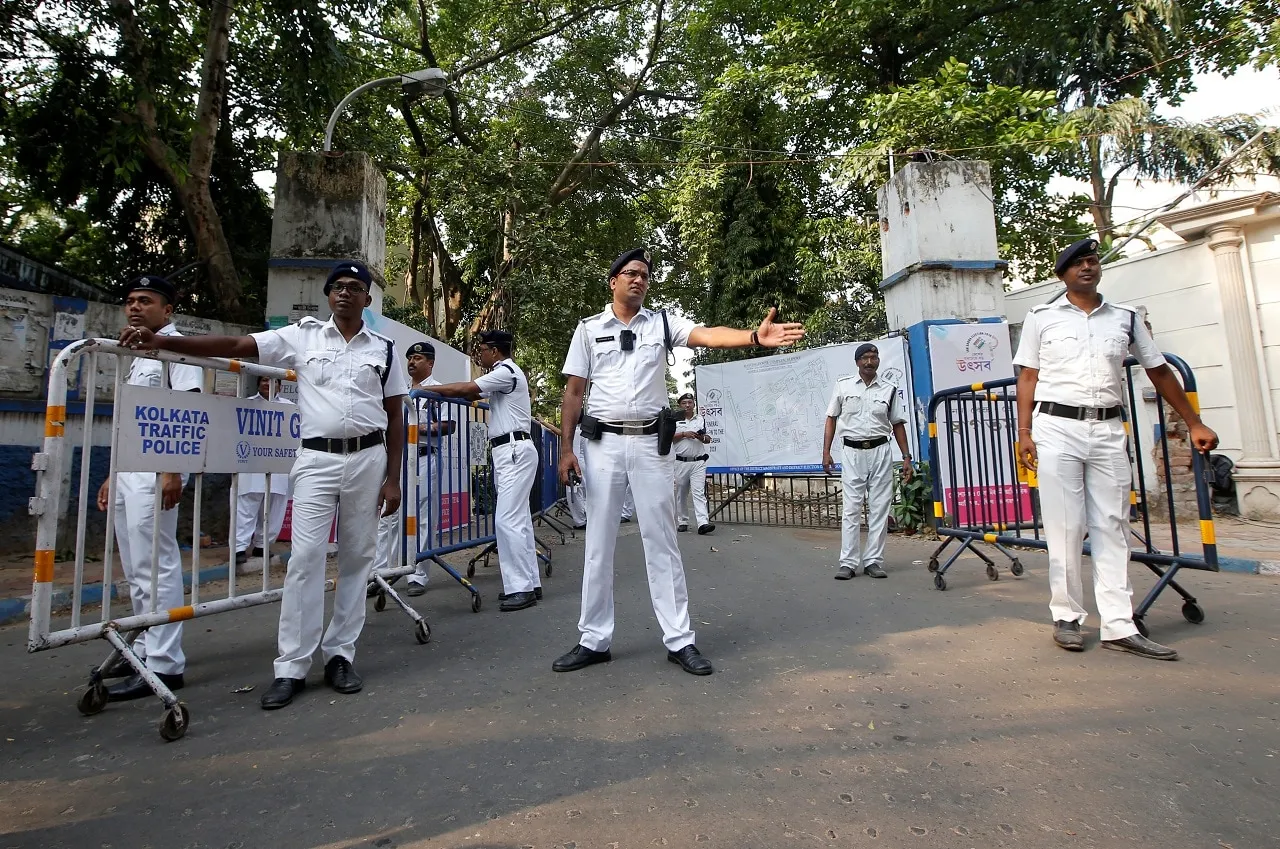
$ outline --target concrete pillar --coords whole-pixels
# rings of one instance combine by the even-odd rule
[[[1247,291],[1241,250],[1244,240],[1242,227],[1226,223],[1213,226],[1206,231],[1207,243],[1214,257],[1230,365],[1242,443],[1242,455],[1235,472],[1240,509],[1247,518],[1280,519],[1280,460],[1273,455],[1267,426],[1260,369],[1253,343],[1255,336],[1254,320]]]
[[[325,320],[330,314],[322,288],[329,271],[341,259],[359,259],[368,265],[376,279],[371,312],[381,315],[386,248],[386,180],[367,153],[336,154],[282,152],[278,163],[267,288],[266,323],[270,328],[296,322],[308,314]]]

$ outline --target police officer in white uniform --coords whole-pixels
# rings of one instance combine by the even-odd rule
[[[683,532],[688,530],[687,502],[691,494],[698,533],[704,535],[713,532],[716,526],[709,522],[705,491],[707,454],[705,445],[710,443],[711,438],[707,433],[704,419],[696,412],[696,402],[692,393],[685,393],[677,400],[684,417],[677,422],[673,443],[675,451],[676,505],[677,509],[678,531]]]
[[[129,583],[132,610],[135,615],[151,612],[152,538],[155,525],[155,494],[157,474],[149,472],[117,472],[116,477],[114,526],[124,574]],[[158,536],[156,610],[166,610],[184,605],[183,569],[177,538],[178,508],[186,478],[182,474],[159,474],[162,500]],[[164,278],[148,274],[132,282],[126,290],[124,310],[128,326],[125,333],[137,327],[165,337],[181,337],[171,320],[177,290]],[[184,687],[185,656],[182,645],[183,626],[181,622],[148,628],[134,644],[134,651],[171,691]],[[184,391],[202,391],[204,375],[199,367],[166,363],[153,359],[120,357],[118,366],[128,369],[126,384]],[[107,688],[109,701],[123,701],[152,695],[152,691],[140,675],[132,674],[124,681]],[[96,498],[99,509],[106,511],[110,481],[104,481]],[[108,669],[108,674],[131,673],[133,668],[124,663]]]
[[[503,330],[486,330],[479,334],[475,354],[481,366],[490,370],[474,381],[436,386],[433,391],[445,396],[487,400],[490,410],[488,431],[494,470],[494,483],[497,493],[495,533],[504,590],[500,597],[500,611],[509,612],[534,606],[541,595],[534,534],[529,498],[538,468],[538,451],[531,438],[531,405],[528,384],[524,372],[511,360],[513,336]]]
[[[588,440],[584,457],[576,456],[571,439],[563,439],[559,473],[563,483],[573,474],[591,480],[586,533],[579,644],[552,664],[555,671],[572,671],[609,660],[614,627],[613,565],[617,536],[616,521],[627,486],[631,487],[645,555],[650,595],[670,660],[692,674],[711,675],[714,667],[697,649],[689,615],[686,582],[676,536],[674,501],[674,457],[658,454],[657,417],[669,404],[665,379],[667,355],[665,325],[669,328],[671,346],[727,348],[755,346],[780,347],[803,337],[802,325],[775,323],[773,309],[756,331],[697,325],[683,317],[655,312],[642,306],[649,287],[651,261],[648,251],[640,247],[618,256],[608,274],[612,302],[603,312],[579,322],[562,369],[568,380],[562,404],[562,429],[571,435],[581,420]],[[584,411],[582,398],[589,380],[592,385]]]
[[[281,531],[289,497],[289,475],[284,473],[270,475],[270,492],[268,496],[267,474],[262,473],[240,473],[238,482],[235,508],[237,518],[235,548],[235,563],[246,563],[250,555],[258,557],[270,548]],[[270,399],[271,379],[262,375],[257,381],[257,392],[252,398],[293,405],[292,401],[278,394]],[[268,499],[268,519],[266,529],[262,522],[264,498]]]
[[[365,588],[375,552],[377,517],[397,511],[401,500],[400,477],[404,446],[402,407],[408,388],[391,340],[365,327],[361,313],[372,301],[373,276],[359,261],[342,261],[330,273],[324,287],[333,317],[324,322],[306,316],[300,323],[243,337],[200,337],[176,339],[136,330],[122,334],[120,343],[141,348],[153,347],[198,356],[257,358],[264,364],[296,369],[302,443],[290,477],[293,491],[292,552],[283,589],[273,683],[260,699],[263,709],[284,708],[302,689],[317,646],[323,654],[326,684],[339,693],[358,693],[363,682],[354,669],[355,645],[365,622]],[[338,514],[338,574],[332,618],[326,631],[323,627],[327,542],[335,510]]]
[[[1102,647],[1160,660],[1177,660],[1177,651],[1141,636],[1133,620],[1129,576],[1128,510],[1131,473],[1123,421],[1123,362],[1128,354],[1135,356],[1162,397],[1186,420],[1194,448],[1205,453],[1217,446],[1217,435],[1203,424],[1134,307],[1106,301],[1097,291],[1102,274],[1097,240],[1083,239],[1067,247],[1058,256],[1054,271],[1067,287],[1064,298],[1032,308],[1025,319],[1014,363],[1021,366],[1017,384],[1019,461],[1036,472],[1050,565],[1051,613],[1056,644],[1071,652],[1085,649],[1080,627],[1086,618],[1081,577],[1082,545],[1086,532],[1090,544]]]
[[[842,439],[841,466],[843,501],[841,555],[835,578],[840,581],[854,578],[860,565],[866,576],[885,579],[883,564],[889,511],[892,500],[892,455],[888,440],[892,433],[903,456],[902,476],[909,481],[913,473],[905,426],[905,411],[896,386],[878,377],[879,355],[875,344],[864,343],[854,350],[858,373],[838,379],[828,409],[824,431],[823,466],[828,475],[833,471],[832,443],[838,431]],[[868,529],[866,546],[862,548],[861,527],[864,505],[868,508]]]

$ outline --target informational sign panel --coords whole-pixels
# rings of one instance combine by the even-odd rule
[[[193,473],[234,473],[247,472],[289,474],[300,443],[300,416],[297,406],[250,398],[246,399],[128,385],[122,388],[117,426],[120,431],[115,465],[118,471]]]
[[[809,473],[822,471],[821,461],[826,412],[837,378],[858,373],[854,354],[859,343],[855,342],[725,364],[697,366],[695,378],[699,407],[713,441],[707,447],[709,473]],[[873,340],[880,352],[880,377],[898,386],[899,400],[909,420],[906,426],[909,441],[914,444],[916,431],[906,344],[902,337]],[[901,459],[895,440],[891,440],[895,459]],[[838,462],[840,452],[833,451]]]

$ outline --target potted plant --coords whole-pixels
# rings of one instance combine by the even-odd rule
[[[932,514],[932,482],[928,462],[921,462],[917,466],[910,481],[904,481],[900,475],[895,476],[894,481],[895,490],[891,513],[895,526],[906,534],[915,534],[926,522],[926,517]]]

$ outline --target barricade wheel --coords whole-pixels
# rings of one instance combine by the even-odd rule
[[[927,568],[930,573],[934,573],[938,571],[939,565],[938,561],[935,557],[931,557],[927,564]]]
[[[986,574],[989,580],[996,581],[999,579],[999,572],[993,564],[988,564],[986,567]]]
[[[1134,623],[1140,635],[1144,637],[1149,637],[1149,630],[1143,618],[1135,616],[1134,619]]]
[[[552,563],[548,560],[545,564],[543,569],[543,573],[544,577],[549,577],[552,575],[553,569]]]
[[[1011,563],[1009,568],[1012,575],[1016,577],[1019,577],[1023,575],[1025,570],[1023,566],[1019,561],[1015,559]]]
[[[161,721],[159,730],[163,739],[170,742],[178,740],[184,736],[189,726],[190,714],[185,704],[179,702],[175,707],[166,709]]]
[[[482,596],[477,592],[473,592],[472,596],[471,607],[473,612],[479,612],[482,605]]]
[[[419,644],[426,644],[430,641],[431,635],[431,630],[429,625],[425,619],[418,621],[415,627],[415,637]]]
[[[385,609],[387,602],[386,592],[379,591],[376,596],[374,603],[374,608],[376,612],[381,612]]]
[[[941,591],[945,591],[947,587],[944,577],[940,574],[935,573],[934,580],[935,588]]]
[[[467,575],[467,578],[474,578],[476,571],[474,560],[468,564],[466,575]]]
[[[80,696],[77,702],[77,708],[82,715],[89,716],[97,714],[105,708],[108,702],[107,687],[103,682],[99,681],[93,684],[84,692]]]
[[[1182,610],[1183,616],[1187,621],[1195,624],[1199,624],[1203,622],[1205,618],[1204,610],[1194,601],[1188,601],[1183,604]]]

